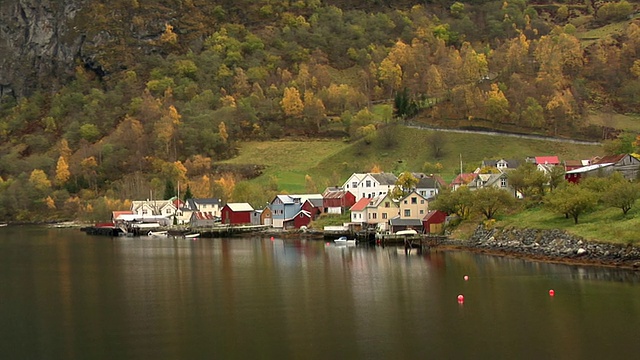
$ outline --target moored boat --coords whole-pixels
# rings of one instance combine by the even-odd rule
[[[349,239],[345,236],[343,236],[339,238],[334,240],[334,243],[337,245],[354,245],[356,244],[356,240],[354,239]]]

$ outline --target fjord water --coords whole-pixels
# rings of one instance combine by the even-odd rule
[[[603,268],[547,264],[460,252],[434,251],[407,255],[393,247],[339,247],[321,240],[242,238],[225,239],[115,238],[86,235],[78,230],[11,226],[0,229],[0,353],[4,359],[404,359],[416,358],[455,359],[507,358],[512,359],[619,359],[636,357],[640,347],[637,337],[640,326],[640,275],[636,272]],[[458,304],[457,295],[464,294],[464,304]],[[555,289],[555,296],[549,296],[549,289]]]

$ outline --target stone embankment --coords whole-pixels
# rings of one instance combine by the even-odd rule
[[[463,247],[473,251],[518,257],[544,261],[583,264],[587,264],[622,267],[636,269],[640,269],[640,248],[632,245],[603,243],[588,241],[560,230],[517,229],[513,228],[505,229],[485,229],[481,224],[469,240],[457,242],[452,242],[448,245]]]

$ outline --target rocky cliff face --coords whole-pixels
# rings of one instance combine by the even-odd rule
[[[8,96],[19,97],[29,95],[34,91],[44,87],[54,87],[73,73],[74,61],[80,51],[84,36],[70,26],[85,0],[2,0],[0,4],[0,99]]]

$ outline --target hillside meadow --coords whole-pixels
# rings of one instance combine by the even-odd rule
[[[461,158],[464,171],[471,171],[481,165],[482,160],[503,158],[524,160],[528,156],[558,155],[561,160],[570,159],[586,159],[603,154],[601,145],[585,145],[499,136],[451,133],[398,126],[395,130],[395,146],[386,148],[379,138],[368,144],[365,140],[350,142],[340,139],[311,140],[311,139],[246,142],[239,145],[239,156],[219,163],[224,164],[253,164],[266,166],[263,175],[249,181],[260,185],[275,181],[279,191],[291,193],[307,192],[305,177],[309,175],[320,193],[327,186],[341,185],[354,172],[369,172],[375,167],[386,172],[399,173],[406,170],[417,172],[423,171],[424,163],[442,163],[442,172],[438,174],[449,182],[459,173]],[[439,159],[434,159],[429,143],[435,134],[443,140],[443,156]]]

